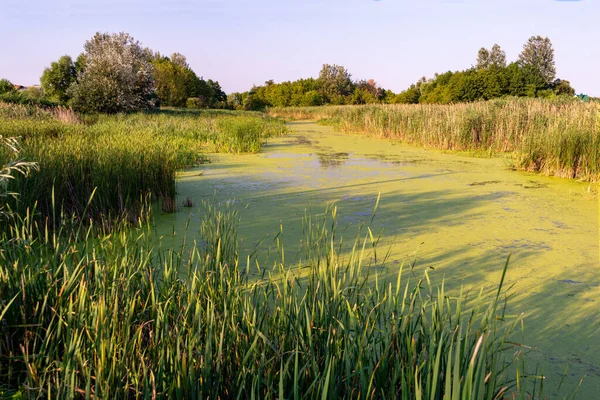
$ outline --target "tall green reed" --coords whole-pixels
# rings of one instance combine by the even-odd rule
[[[0,389],[23,397],[148,398],[359,398],[494,399],[512,395],[522,399],[540,391],[541,379],[524,371],[522,347],[510,341],[520,318],[505,317],[503,278],[492,300],[450,295],[443,286],[434,286],[426,273],[418,279],[398,268],[392,282],[369,273],[382,265],[368,265],[374,243],[368,229],[361,228],[348,256],[341,255],[341,238],[337,238],[335,208],[317,219],[307,215],[303,223],[306,255],[300,264],[291,267],[282,262],[267,270],[252,266],[249,261],[240,265],[235,232],[239,215],[232,204],[203,206],[202,243],[187,250],[163,249],[154,242],[147,221],[140,221],[134,230],[128,225],[116,226],[110,233],[98,231],[92,223],[75,236],[65,232],[49,232],[28,214],[12,222],[10,241],[0,240],[0,299]]]
[[[22,147],[21,155],[24,159],[39,162],[39,171],[25,179],[15,178],[10,189],[21,194],[19,200],[9,202],[14,211],[23,212],[37,203],[36,210],[43,217],[50,216],[54,208],[50,194],[54,193],[56,204],[68,214],[76,214],[79,218],[110,219],[128,216],[134,219],[141,207],[140,199],[149,195],[160,200],[164,211],[175,211],[175,180],[177,171],[205,160],[204,153],[215,151],[258,152],[265,138],[286,132],[283,122],[255,113],[169,111],[110,116],[78,116],[68,110],[60,109],[44,110],[33,107],[1,105],[0,135],[19,137]],[[93,190],[96,198],[86,215],[81,215]],[[7,162],[9,154],[0,150],[0,162]]]

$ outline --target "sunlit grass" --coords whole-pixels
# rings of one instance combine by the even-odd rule
[[[149,194],[161,201],[164,211],[174,211],[175,179],[177,171],[204,161],[207,152],[258,152],[266,138],[286,132],[282,122],[258,113],[182,111],[172,110],[156,113],[144,113],[110,116],[79,116],[65,109],[44,110],[34,107],[1,105],[0,110],[0,135],[18,138],[21,148],[21,158],[38,162],[40,170],[27,179],[16,178],[10,188],[20,194],[19,200],[9,204],[17,212],[37,204],[37,211],[48,218],[57,209],[86,218],[118,217],[125,215],[136,216],[140,208],[140,199]],[[95,199],[86,216],[81,215],[93,190]],[[9,154],[0,150],[0,163],[7,162]],[[52,203],[52,192],[56,203]]]

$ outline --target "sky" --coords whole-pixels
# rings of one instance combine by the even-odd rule
[[[245,91],[270,79],[277,82],[317,76],[323,63],[340,64],[347,68],[355,79],[374,79],[384,88],[400,92],[423,76],[431,77],[434,73],[468,68],[475,63],[478,49],[498,43],[506,52],[508,61],[516,60],[526,40],[533,35],[548,36],[554,45],[557,77],[569,80],[578,93],[600,96],[600,77],[597,69],[600,64],[600,0],[269,0],[171,0],[0,0],[0,77],[25,86],[37,84],[44,68],[64,54],[76,57],[83,49],[83,44],[97,32],[128,32],[145,46],[166,55],[176,52],[183,53],[198,76],[218,80],[226,92]]]

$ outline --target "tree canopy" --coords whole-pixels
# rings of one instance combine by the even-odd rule
[[[43,92],[49,97],[60,102],[66,102],[69,98],[67,92],[70,86],[76,81],[77,75],[77,69],[70,56],[64,55],[57,61],[51,63],[50,67],[45,69],[40,79]]]

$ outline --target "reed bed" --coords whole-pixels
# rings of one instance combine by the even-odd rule
[[[28,178],[16,177],[11,184],[11,190],[20,193],[19,197],[8,204],[13,210],[20,213],[37,203],[36,212],[45,217],[51,216],[54,210],[60,209],[69,215],[75,214],[82,218],[110,219],[130,214],[135,220],[143,199],[149,195],[160,200],[164,211],[174,211],[176,171],[205,161],[204,153],[211,152],[258,152],[266,137],[285,133],[285,126],[282,122],[258,113],[209,112],[168,110],[162,112],[109,116],[79,116],[66,109],[41,109],[36,107],[4,104],[0,106],[0,136],[19,138],[21,158],[39,163],[39,170]],[[0,148],[0,165],[10,161],[11,153]],[[96,200],[86,209],[87,201],[94,191]]]
[[[392,283],[372,273],[383,261],[368,265],[374,243],[368,229],[360,229],[349,255],[341,257],[342,241],[338,238],[335,208],[318,217],[307,216],[303,222],[305,259],[295,267],[279,263],[265,270],[238,255],[236,232],[239,215],[231,202],[225,205],[203,205],[201,226],[204,242],[185,253],[157,245],[147,221],[139,220],[136,229],[125,223],[107,233],[93,225],[75,231],[48,231],[27,213],[12,220],[10,232],[0,243],[0,394],[24,398],[258,398],[331,399],[335,398],[470,399],[541,398],[544,380],[525,369],[522,347],[513,342],[519,320],[504,315],[505,294],[501,281],[493,299],[450,297],[442,286],[433,286],[427,274],[419,278],[399,267]]]
[[[575,101],[531,99],[501,99],[485,102],[445,105],[381,105],[273,108],[269,110],[269,115],[298,119],[320,120],[342,131],[359,132],[375,136],[438,149],[494,153],[507,153],[513,157],[517,168],[562,177],[574,178],[591,181],[598,181],[600,177],[600,104]]]

